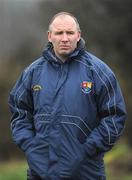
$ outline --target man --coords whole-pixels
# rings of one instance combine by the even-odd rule
[[[110,150],[121,135],[124,125],[126,114],[124,102],[120,88],[114,74],[107,65],[96,57],[86,51],[84,42],[81,36],[80,28],[76,18],[73,15],[66,12],[60,12],[54,16],[49,25],[48,38],[48,44],[41,57],[24,70],[21,76],[12,90],[10,94],[9,102],[11,110],[13,114],[11,121],[11,128],[14,141],[25,153],[29,167],[28,175],[28,179],[39,180],[60,180],[65,179],[74,180],[102,180],[106,179],[105,177],[103,157],[105,152]]]

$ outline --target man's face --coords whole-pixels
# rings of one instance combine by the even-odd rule
[[[71,17],[67,15],[68,16],[60,16],[55,18],[51,25],[51,28],[49,32],[48,33],[48,39],[53,45],[54,51],[57,57],[58,57],[62,60],[64,60],[68,57],[69,53],[73,52],[77,46],[77,43],[80,39],[80,33],[77,27],[75,20]]]

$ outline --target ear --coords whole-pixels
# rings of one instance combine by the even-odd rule
[[[77,41],[78,43],[81,38],[81,32],[79,30],[78,35],[78,39]]]
[[[51,42],[51,32],[49,30],[47,33],[48,41]]]

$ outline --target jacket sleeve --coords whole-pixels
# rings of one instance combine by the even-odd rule
[[[28,72],[24,71],[14,87],[10,93],[9,98],[9,106],[12,114],[11,121],[11,128],[13,139],[18,146],[24,151],[30,146],[32,141],[30,140],[32,139],[34,135],[33,116],[33,107],[31,91],[31,74]]]
[[[93,129],[93,130],[87,139],[85,145],[84,143],[84,148],[86,153],[88,156],[92,156],[99,153],[103,153],[110,150],[119,138],[121,134],[124,127],[126,116],[125,104],[124,101],[120,87],[116,78],[112,71],[106,66],[106,67],[99,72],[100,71],[95,70],[96,78],[95,84],[96,92],[96,100],[99,118],[99,123],[97,127]]]

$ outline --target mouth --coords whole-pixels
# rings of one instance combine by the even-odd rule
[[[60,49],[64,49],[65,50],[70,49],[70,46],[66,45],[60,45]]]

